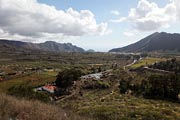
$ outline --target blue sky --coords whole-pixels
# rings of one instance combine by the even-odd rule
[[[11,16],[12,14],[7,15],[6,21],[12,17],[18,20],[18,19],[27,18],[27,22],[26,20],[18,22],[10,27],[10,23],[4,22],[0,19],[0,35],[6,38],[11,38],[22,39],[22,41],[43,42],[47,40],[54,40],[62,43],[66,42],[70,42],[85,49],[93,49],[97,51],[107,51],[113,48],[120,47],[133,43],[155,32],[161,32],[163,31],[172,33],[176,32],[177,34],[180,30],[179,17],[180,15],[178,11],[179,9],[179,5],[178,0],[111,0],[93,0],[89,1],[83,0],[17,0],[20,2],[13,2],[9,0],[2,0],[2,5],[7,9],[2,9],[0,13],[0,18],[3,12],[7,12],[6,10],[10,11],[16,14],[17,17]],[[28,11],[25,17],[24,12]],[[38,16],[43,16],[40,18],[36,17]],[[77,25],[74,21],[78,21]],[[82,10],[88,10],[83,12]],[[17,29],[17,25],[19,25]]]
[[[91,1],[79,0],[39,0],[39,2],[40,2],[52,5],[56,7],[57,9],[61,9],[65,10],[71,7],[76,10],[78,11],[83,10],[88,10],[92,11],[96,18],[97,22],[107,22],[112,19],[116,19],[121,16],[127,16],[130,9],[136,7],[138,3],[138,0],[95,0]],[[170,29],[160,29],[152,31],[144,32],[137,36],[129,37],[125,36],[122,34],[126,29],[131,27],[126,23],[109,23],[109,28],[112,29],[112,33],[104,36],[84,36],[76,40],[70,40],[70,42],[83,47],[86,49],[90,49],[91,48],[100,51],[106,51],[112,48],[124,46],[137,41],[146,36],[156,31],[179,32],[175,30],[177,29],[168,28]],[[163,7],[169,3],[169,0],[149,0],[149,2],[155,2],[159,7]],[[119,16],[118,16],[111,14],[111,11],[119,11]]]

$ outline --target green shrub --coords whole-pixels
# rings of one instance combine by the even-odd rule
[[[180,91],[180,78],[178,74],[161,75],[153,74],[155,75],[151,75],[148,79],[148,81],[146,81],[146,83],[142,85],[142,87],[144,90],[143,94],[145,96],[143,97],[152,98],[163,99],[178,100],[178,95]]]
[[[105,89],[110,88],[110,83],[106,81],[103,81],[97,80],[97,86],[96,87],[101,89]]]
[[[130,84],[132,80],[132,78],[130,77],[127,79],[122,79],[121,78],[119,87],[120,89],[120,93],[124,93],[122,94],[126,93],[127,90],[130,89]]]
[[[46,102],[50,101],[49,100],[49,95],[46,93],[39,92],[35,92],[33,91],[33,87],[23,85],[19,85],[21,86],[13,87],[9,88],[8,90],[8,94],[11,95],[19,97],[23,97],[29,99],[36,99]]]

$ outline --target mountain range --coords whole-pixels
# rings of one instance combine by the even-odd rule
[[[124,53],[131,52],[148,52],[165,51],[176,51],[180,52],[180,34],[176,33],[170,34],[171,33],[160,32],[162,33],[157,32],[155,33],[154,33],[139,41],[133,44],[120,48],[116,48],[109,51],[110,52],[126,52]]]
[[[41,51],[58,52],[85,52],[85,50],[84,49],[71,44],[72,43],[63,43],[63,44],[52,41],[47,41],[43,43],[34,43],[26,42],[16,41],[8,40],[0,39],[0,48],[2,49],[6,49],[10,50],[8,49],[17,50],[37,50]]]
[[[156,52],[161,51],[159,52],[169,51],[173,51],[180,52],[180,34],[176,33],[171,34],[171,33],[160,32],[156,32],[133,44],[120,48],[116,48],[109,51],[110,52],[121,52],[125,53],[138,52]],[[71,44],[72,43],[59,43],[52,41],[47,41],[43,43],[35,43],[25,42],[10,40],[0,39],[0,50],[3,51],[9,50],[12,51],[21,50],[19,51],[33,50],[53,52],[95,52],[94,50],[90,50],[86,51],[84,49]]]

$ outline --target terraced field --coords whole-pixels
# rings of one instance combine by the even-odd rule
[[[156,62],[163,61],[167,60],[164,58],[144,58],[138,61],[134,64],[131,66],[129,67],[134,69],[135,68],[137,68],[143,66],[151,65],[152,64]]]

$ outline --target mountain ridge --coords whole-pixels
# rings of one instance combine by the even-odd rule
[[[25,42],[13,40],[0,39],[0,47],[5,48],[3,47],[8,48],[20,50],[38,50],[43,51],[58,52],[85,52],[85,50],[84,49],[71,44],[72,43],[59,43],[52,41],[47,41],[43,43],[37,43]]]
[[[168,33],[164,32],[158,33],[160,32],[156,32],[144,38],[137,42],[124,47],[112,49],[108,52],[126,52],[124,53],[131,52],[146,52],[163,51],[180,51],[180,45],[179,47],[180,41],[180,34],[176,33]]]

